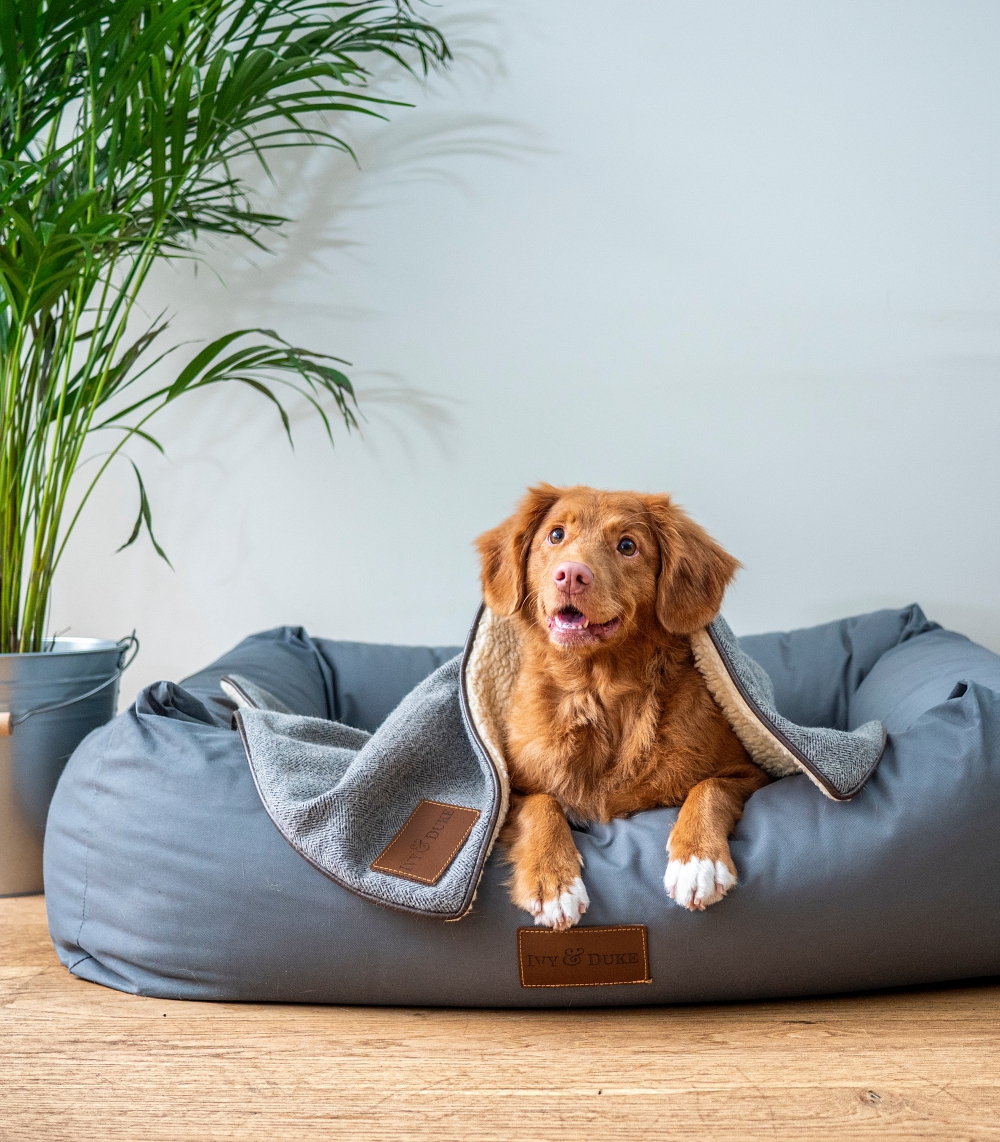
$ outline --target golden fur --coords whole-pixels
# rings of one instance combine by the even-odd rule
[[[484,599],[494,612],[515,617],[522,636],[522,664],[512,699],[504,741],[512,787],[511,809],[502,839],[513,868],[511,894],[514,902],[554,928],[574,924],[587,905],[580,860],[566,820],[605,821],[656,806],[682,806],[669,840],[671,894],[688,908],[702,908],[720,898],[736,878],[727,840],[749,796],[770,780],[750,759],[695,668],[689,636],[713,620],[738,563],[666,496],[597,491],[588,487],[558,488],[544,484],[529,489],[511,518],[478,538]],[[694,870],[708,868],[710,887],[676,886],[683,864]]]

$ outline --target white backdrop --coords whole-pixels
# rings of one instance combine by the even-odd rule
[[[195,397],[159,425],[170,461],[142,452],[158,536],[177,570],[160,563],[146,539],[119,555],[138,501],[124,463],[95,499],[59,573],[51,629],[114,637],[137,627],[144,650],[122,689],[126,701],[147,681],[191,672],[253,630],[294,622],[321,636],[413,643],[461,642],[479,599],[472,538],[507,514],[524,485],[538,479],[671,492],[746,565],[725,606],[737,633],[810,624],[846,614],[919,600],[932,616],[1000,650],[998,475],[1000,300],[1000,7],[995,2],[844,0],[838,3],[525,0],[498,5],[449,0],[428,12],[450,31],[460,58],[448,79],[391,88],[418,105],[354,135],[363,169],[331,156],[291,157],[266,198],[300,220],[270,258],[217,249],[196,277],[187,266],[161,272],[146,303],[150,314],[169,308],[177,338],[203,338],[257,323],[352,361],[367,419],[362,438],[339,431],[333,452],[305,412],[296,418],[294,454],[265,403],[247,392]]]

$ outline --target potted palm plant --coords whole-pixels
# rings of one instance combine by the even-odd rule
[[[88,731],[113,716],[119,676],[138,642],[48,638],[47,623],[53,575],[96,485],[114,461],[128,462],[135,473],[139,507],[127,547],[145,531],[158,553],[150,506],[132,445],[162,449],[149,423],[169,404],[209,385],[236,384],[270,403],[290,436],[287,398],[308,401],[333,442],[331,418],[355,427],[355,395],[338,359],[290,344],[272,329],[237,329],[192,353],[168,373],[173,351],[164,319],[143,323],[139,300],[151,269],[162,259],[196,256],[201,235],[261,242],[288,219],[256,209],[244,175],[272,149],[306,145],[350,149],[335,127],[344,114],[384,115],[386,102],[366,91],[366,57],[384,56],[401,69],[427,71],[450,57],[443,36],[402,0],[350,3],[318,0],[5,0],[0,6],[0,786],[0,895],[41,890],[40,842],[49,799],[68,755]],[[107,441],[94,459],[95,440]]]

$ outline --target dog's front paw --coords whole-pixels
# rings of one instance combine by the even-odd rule
[[[724,861],[693,856],[685,861],[674,859],[669,860],[664,880],[667,893],[678,904],[690,910],[702,910],[721,900],[737,880],[735,873]]]
[[[590,902],[586,888],[581,878],[577,876],[567,885],[556,884],[538,885],[533,892],[515,901],[519,906],[533,915],[535,925],[561,930],[576,925],[587,910]]]

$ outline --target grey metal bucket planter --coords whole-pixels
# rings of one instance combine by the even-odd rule
[[[110,720],[116,712],[120,676],[135,657],[139,646],[134,634],[118,642],[85,638],[55,638],[50,649],[36,653],[0,654],[0,896],[23,895],[42,892],[42,843],[49,804],[58,780],[71,753],[88,733]]]

